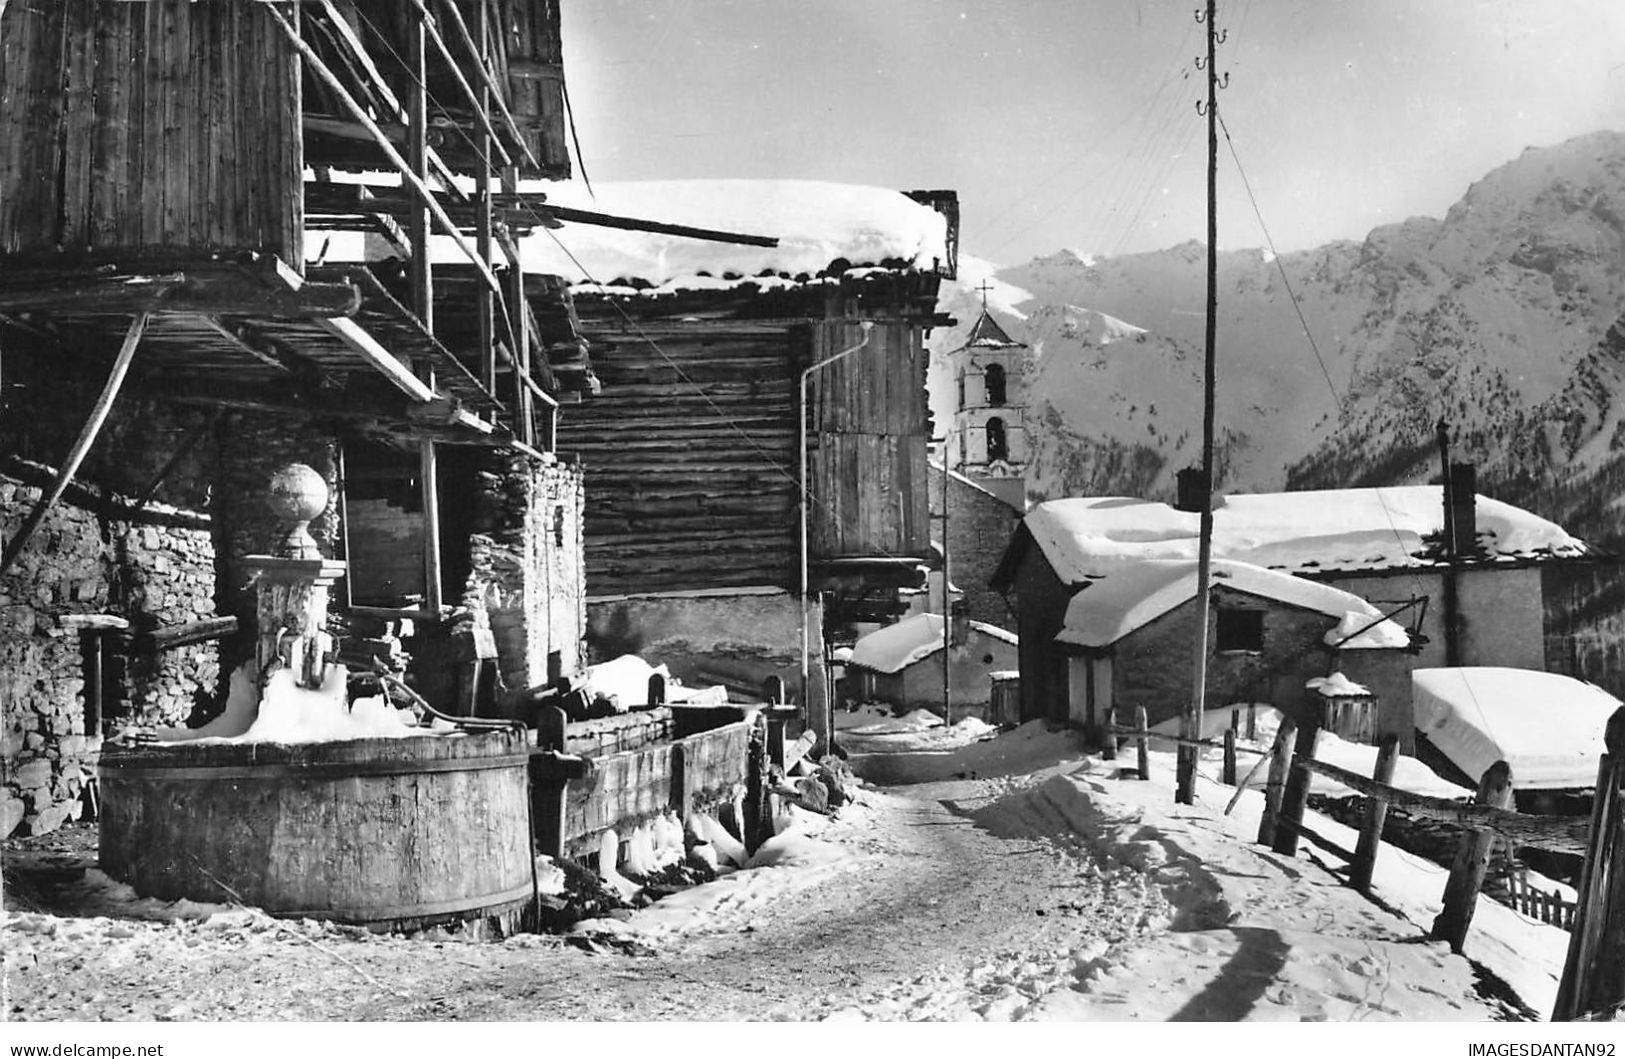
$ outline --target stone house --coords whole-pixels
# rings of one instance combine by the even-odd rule
[[[918,614],[875,631],[858,640],[845,664],[844,694],[853,700],[887,702],[902,712],[922,708],[941,714],[944,707],[944,629],[941,614]],[[1011,670],[1017,665],[1017,636],[1003,629],[969,618],[956,618],[947,636],[949,693],[946,701],[955,721],[970,714],[987,719],[991,697],[991,674]]]
[[[1463,489],[1452,506],[1439,486],[1228,495],[1214,505],[1214,555],[1338,588],[1376,607],[1410,632],[1413,666],[1501,664],[1533,669],[1546,668],[1542,571],[1590,559],[1590,548],[1554,524],[1528,512]],[[1069,717],[1071,695],[1066,654],[1045,648],[1062,631],[1073,597],[1093,582],[1150,561],[1196,558],[1198,514],[1165,504],[1126,498],[1078,498],[1046,502],[1031,509],[1013,536],[994,579],[995,587],[1013,596],[1023,645],[1022,694],[1024,716]],[[1359,676],[1351,666],[1348,675],[1371,685],[1380,705],[1379,727],[1411,743],[1409,676],[1379,673]],[[1454,539],[1446,536],[1447,508]]]
[[[1383,688],[1408,677],[1412,662],[1408,634],[1369,604],[1339,589],[1239,562],[1215,560],[1210,591],[1206,703],[1210,710],[1241,703],[1264,703],[1289,711],[1308,701],[1307,681],[1339,671]],[[1069,600],[1062,627],[1050,645],[1054,668],[1065,667],[1066,713],[1061,719],[1092,729],[1105,722],[1107,711],[1116,708],[1120,723],[1129,723],[1136,707],[1145,707],[1152,725],[1178,717],[1193,699],[1194,662],[1191,645],[1197,641],[1196,563],[1189,560],[1148,560],[1094,580]]]
[[[946,509],[947,549],[952,583],[961,593],[956,602],[970,618],[999,626],[1013,625],[1013,616],[1005,597],[990,586],[1012,532],[1024,513],[1021,507],[954,469],[947,472],[947,507],[943,508],[944,474],[940,461],[930,463],[929,492],[932,516],[940,518]],[[938,521],[936,533],[940,539],[942,523]],[[931,608],[941,613],[940,603]]]

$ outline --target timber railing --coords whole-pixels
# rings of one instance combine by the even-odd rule
[[[1313,759],[1320,711],[1307,711],[1299,724],[1285,717],[1275,739],[1258,840],[1280,854],[1294,855],[1300,837],[1348,861],[1348,883],[1368,894],[1386,814],[1390,806],[1402,808],[1408,815],[1460,827],[1468,833],[1457,851],[1443,892],[1443,907],[1429,933],[1462,953],[1496,842],[1585,855],[1577,899],[1570,913],[1550,895],[1523,894],[1523,903],[1551,910],[1536,917],[1571,930],[1570,943],[1553,1016],[1554,1021],[1607,1017],[1625,1007],[1625,780],[1625,709],[1624,705],[1608,720],[1591,818],[1526,814],[1512,811],[1513,776],[1508,762],[1498,761],[1485,772],[1472,803],[1415,793],[1391,786],[1398,741],[1392,735],[1382,740],[1372,778]],[[1302,820],[1313,775],[1325,776],[1369,798],[1357,848],[1351,852],[1305,826]]]
[[[1132,727],[1118,725],[1116,708],[1108,709],[1105,723],[1101,729],[1104,737],[1102,758],[1114,761],[1124,742],[1134,742],[1136,749],[1136,773],[1141,780],[1149,780],[1149,745],[1152,740],[1201,749],[1219,747],[1222,751],[1221,782],[1230,786],[1237,786],[1237,753],[1263,753],[1237,743],[1238,734],[1242,729],[1242,710],[1232,709],[1230,723],[1219,739],[1193,738],[1150,731],[1145,706],[1135,708],[1135,721]],[[1256,708],[1249,705],[1246,711],[1246,731],[1250,739],[1256,732]]]

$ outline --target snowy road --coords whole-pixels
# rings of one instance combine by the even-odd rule
[[[8,1011],[17,1019],[699,1019],[818,1018],[845,1008],[862,1007],[874,1017],[1009,1017],[1056,978],[1081,940],[1129,935],[1163,903],[1125,878],[1112,884],[1071,851],[1050,841],[993,835],[968,818],[1000,780],[922,786],[903,799],[874,794],[834,826],[846,856],[825,865],[758,869],[701,909],[641,913],[640,934],[658,956],[596,955],[540,938],[497,944],[356,938],[310,930],[253,929],[226,917],[213,930],[187,922],[157,923],[63,917],[15,917],[6,932]]]
[[[668,898],[623,920],[592,921],[590,940],[525,935],[502,942],[384,938],[322,926],[279,923],[255,913],[151,908],[152,902],[78,900],[72,909],[31,911],[10,895],[3,939],[7,1013],[21,1020],[664,1020],[677,1019],[1480,1020],[1516,1017],[1503,978],[1524,997],[1524,1014],[1547,1012],[1566,936],[1484,900],[1469,947],[1494,973],[1425,939],[1443,872],[1393,851],[1378,862],[1379,905],[1361,898],[1309,857],[1283,858],[1250,842],[1258,794],[1244,794],[1234,815],[1221,812],[1229,789],[1208,787],[1197,807],[1174,806],[1168,785],[1120,779],[1114,765],[1078,759],[1072,737],[1033,726],[938,757],[938,775],[975,777],[866,791],[833,822],[810,817],[782,845],[780,864],[741,871]],[[1154,753],[1155,772],[1172,765]]]

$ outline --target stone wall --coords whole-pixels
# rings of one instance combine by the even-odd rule
[[[1014,628],[1013,612],[1003,596],[989,584],[1022,515],[1017,508],[956,473],[948,477],[948,544],[951,581],[962,593],[968,617],[1004,628]],[[932,467],[928,486],[933,517],[942,513],[943,474],[938,464]],[[935,532],[939,537],[941,524],[937,521]]]
[[[81,637],[62,618],[82,614],[110,614],[128,620],[134,632],[184,623],[214,614],[215,558],[208,517],[159,505],[136,513],[125,498],[74,487],[55,507],[30,540],[14,567],[0,578],[0,697],[4,720],[0,749],[4,775],[0,803],[0,836],[21,826],[31,834],[45,833],[80,814],[83,789],[91,776],[103,733],[119,726],[181,723],[213,692],[219,674],[216,647],[206,643],[154,655],[111,646],[105,668],[101,726],[87,724]],[[53,476],[49,469],[13,464],[11,473],[0,474],[0,538],[11,540]]]
[[[1208,643],[1217,644],[1218,611],[1225,605],[1265,609],[1262,652],[1211,652],[1207,674],[1207,706],[1217,707],[1236,702],[1265,702],[1284,709],[1298,709],[1308,701],[1304,683],[1311,677],[1328,675],[1333,654],[1322,639],[1337,621],[1327,616],[1215,587],[1209,617]],[[1179,715],[1191,698],[1194,677],[1191,647],[1196,637],[1196,600],[1191,600],[1127,635],[1113,647],[1114,702],[1121,718],[1143,704],[1153,725]]]
[[[502,680],[508,689],[517,690],[546,683],[550,656],[556,654],[559,671],[571,674],[583,664],[583,642],[586,626],[586,592],[583,556],[583,475],[579,468],[546,456],[540,460],[509,453],[491,453],[475,477],[478,485],[472,534],[467,538],[469,573],[463,600],[477,622],[484,621],[495,639]]]

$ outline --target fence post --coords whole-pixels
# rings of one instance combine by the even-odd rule
[[[1430,936],[1448,942],[1453,952],[1460,954],[1475,911],[1477,901],[1498,836],[1492,830],[1475,828],[1470,830],[1459,847],[1443,894],[1443,908],[1433,923]],[[1504,761],[1498,761],[1486,771],[1479,786],[1474,804],[1504,809],[1512,804],[1512,780],[1510,766]]]
[[[1257,736],[1257,730],[1256,703],[1249,702],[1247,709],[1246,736],[1249,740],[1256,740]]]
[[[1117,755],[1116,710],[1112,708],[1107,710],[1105,721],[1105,728],[1102,746],[1102,760],[1115,760]]]
[[[1356,848],[1356,857],[1349,869],[1349,884],[1362,893],[1369,892],[1388,807],[1387,797],[1373,796],[1368,799],[1365,817]],[[1391,786],[1398,755],[1398,735],[1390,733],[1381,739],[1372,778],[1377,783]]]
[[[752,727],[749,738],[744,818],[741,822],[741,838],[748,853],[753,854],[772,833],[772,822],[769,816],[769,806],[767,774],[766,724],[758,723]]]
[[[562,753],[566,750],[565,732],[568,719],[566,711],[558,705],[543,705],[538,712],[537,723],[538,738],[537,743],[538,748],[552,750]]]
[[[1149,731],[1148,714],[1145,706],[1137,706],[1135,713],[1135,718],[1137,753],[1137,767],[1140,779],[1147,782],[1150,778],[1149,771]]]
[[[1272,748],[1265,790],[1265,805],[1261,815],[1257,840],[1261,844],[1272,847],[1276,832],[1276,820],[1279,813],[1286,776],[1290,765],[1291,753],[1296,727],[1296,720],[1283,714]]]
[[[1571,937],[1552,1021],[1568,1021],[1611,1010],[1625,998],[1625,951],[1621,951],[1621,936],[1625,934],[1625,845],[1621,832],[1621,787],[1625,780],[1625,706],[1610,716],[1605,733],[1605,752],[1600,760],[1586,854],[1572,918]]]
[[[1236,726],[1233,724],[1223,732],[1223,750],[1221,780],[1225,785],[1235,787],[1237,778]]]
[[[1308,769],[1297,767],[1299,762],[1312,761],[1324,714],[1324,703],[1315,701],[1306,709],[1303,723],[1297,729],[1293,746],[1292,767],[1288,767],[1283,787],[1272,849],[1289,857],[1296,854],[1301,824],[1313,776]]]

